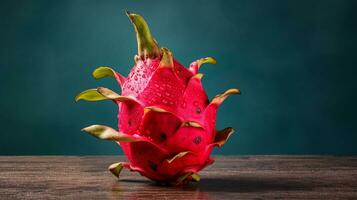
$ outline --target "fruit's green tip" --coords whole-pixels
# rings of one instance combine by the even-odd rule
[[[75,102],[78,102],[80,99],[79,93],[75,98]]]
[[[138,14],[132,13],[126,10],[125,12],[128,17],[132,23],[135,29],[136,33],[137,42],[138,48],[138,57],[142,59],[152,58],[156,58],[161,56],[159,47],[155,40],[151,34],[148,24],[142,16]]]
[[[207,57],[205,58],[199,59],[199,65],[207,63],[212,64],[216,64],[217,62],[217,60],[213,57]]]

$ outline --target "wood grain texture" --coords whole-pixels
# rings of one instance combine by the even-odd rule
[[[123,170],[119,181],[107,171],[107,167],[112,163],[125,160],[124,156],[99,156],[95,157],[55,156],[24,157],[20,156],[2,156],[0,160],[0,199],[127,199],[357,199],[357,157],[309,156],[265,156],[239,157],[235,156],[229,157],[216,156],[214,164],[201,172],[201,181],[197,183],[191,183],[187,186],[175,187],[158,186],[136,173]]]

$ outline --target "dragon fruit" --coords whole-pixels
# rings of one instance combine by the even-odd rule
[[[194,62],[187,68],[174,59],[172,53],[166,48],[161,48],[153,37],[145,20],[138,14],[126,12],[135,29],[138,48],[138,53],[135,57],[135,64],[128,76],[125,77],[111,68],[104,66],[95,69],[93,73],[94,78],[112,77],[116,79],[121,88],[121,96],[108,88],[100,87],[84,91],[77,95],[75,100],[97,101],[102,100],[111,100],[119,107],[118,120],[118,130],[102,125],[94,125],[87,127],[82,130],[98,138],[117,142],[121,147],[129,162],[114,163],[108,168],[117,178],[123,168],[138,172],[149,179],[162,183],[175,184],[182,184],[192,181],[200,181],[198,172],[215,161],[210,156],[213,147],[221,147],[227,140],[234,130],[230,127],[220,131],[216,131],[216,114],[219,106],[230,94],[240,94],[239,89],[230,89],[221,94],[216,95],[210,102],[201,83],[203,74],[198,72],[203,63],[216,64],[216,60],[211,57],[199,59]]]

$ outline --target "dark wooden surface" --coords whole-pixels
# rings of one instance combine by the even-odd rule
[[[67,199],[357,199],[357,157],[307,156],[288,156],[216,157],[215,163],[201,172],[201,181],[197,183],[191,183],[187,186],[173,187],[158,186],[136,173],[123,170],[119,181],[107,171],[108,165],[115,162],[124,161],[125,157],[89,157],[45,156],[35,157],[5,156],[0,158],[0,199],[56,199],[60,198]]]

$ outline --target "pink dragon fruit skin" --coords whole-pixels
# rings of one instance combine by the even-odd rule
[[[135,57],[135,64],[127,78],[109,67],[99,67],[93,73],[94,78],[114,77],[117,81],[121,88],[122,94],[118,94],[109,89],[101,87],[87,90],[77,95],[76,101],[83,100],[91,101],[106,100],[111,100],[119,106],[118,118],[118,130],[102,125],[93,125],[82,129],[86,132],[98,138],[115,141],[121,146],[129,162],[111,164],[108,168],[117,178],[123,167],[127,168],[155,181],[173,184],[182,184],[191,181],[199,181],[200,177],[197,173],[205,167],[214,162],[210,155],[213,148],[222,146],[233,132],[233,128],[226,128],[220,131],[216,131],[216,115],[218,107],[229,95],[241,93],[238,89],[230,89],[222,94],[216,95],[210,102],[201,84],[202,74],[198,72],[201,65],[205,63],[216,64],[215,58],[209,57],[194,61],[188,69],[174,59],[171,52],[165,48],[160,48],[152,36],[145,20],[139,15],[127,12],[128,16],[135,28],[138,45],[138,53]]]

